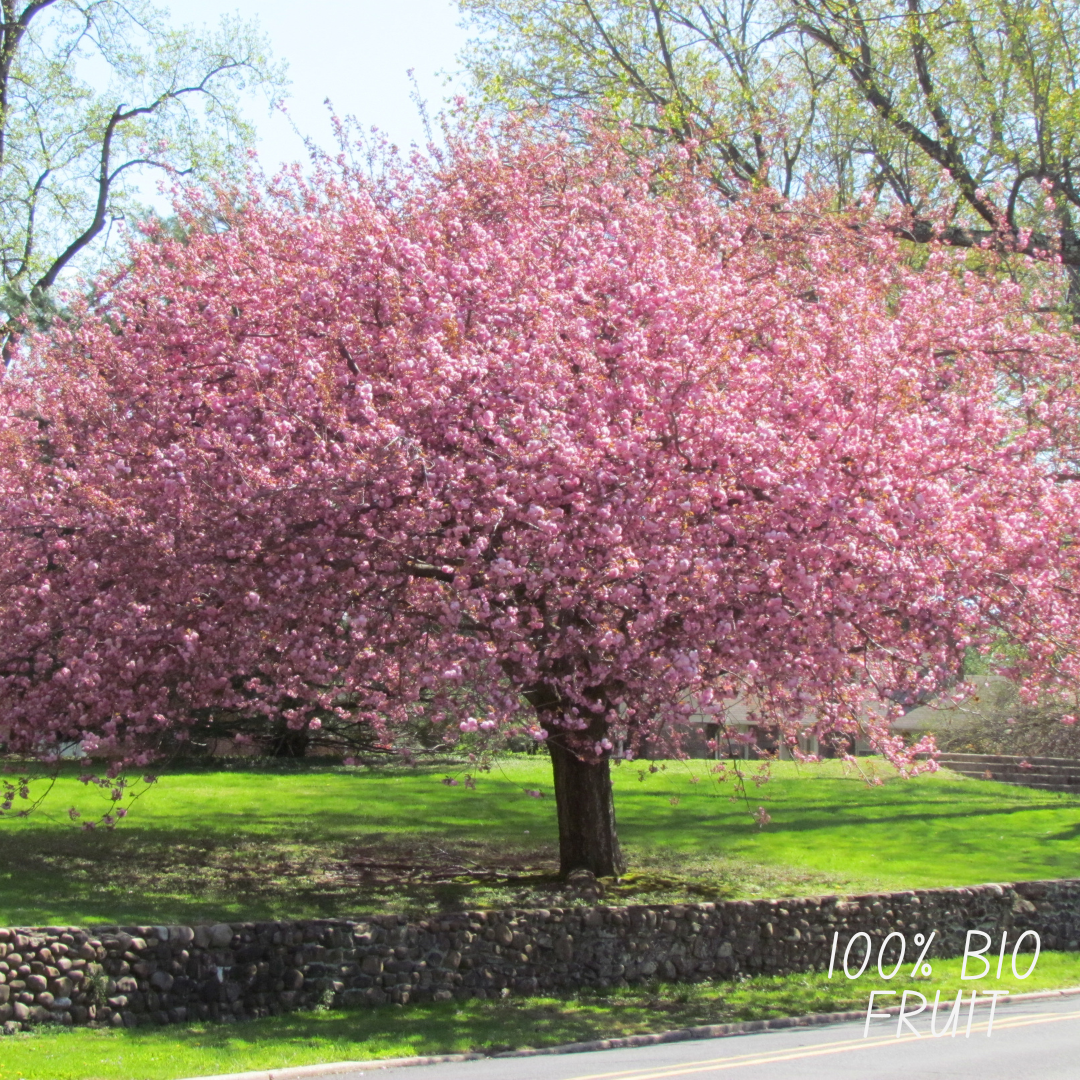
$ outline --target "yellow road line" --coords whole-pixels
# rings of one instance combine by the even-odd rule
[[[620,1071],[590,1074],[574,1077],[574,1080],[613,1080],[620,1077],[636,1077],[643,1071],[638,1068]],[[888,1039],[875,1037],[868,1039],[860,1038],[856,1039],[842,1040],[822,1045],[830,1046],[843,1047],[849,1044],[862,1045],[875,1045],[879,1041],[896,1041],[891,1035]],[[727,1056],[709,1059],[709,1063],[716,1062],[734,1062],[762,1057],[762,1051],[757,1051],[747,1054]],[[795,1031],[801,1034],[807,1033],[813,1029],[806,1028],[780,1029],[781,1030]],[[749,1034],[771,1034],[774,1032],[749,1032]],[[680,1068],[682,1065],[671,1065],[664,1068]],[[786,1053],[791,1051],[781,1051]]]
[[[899,1038],[893,1035],[840,1040],[811,1047],[719,1057],[695,1062],[688,1062],[651,1069],[633,1069],[574,1076],[571,1080],[659,1080],[703,1072],[724,1070],[790,1061],[845,1052],[862,1048],[870,1049],[887,1045],[896,1045],[916,1041],[916,1036],[907,1033]],[[1080,1018],[1080,1011],[1072,1013],[1032,1017],[994,1017],[994,1027],[1010,1029]],[[973,1024],[972,1034],[987,1031],[989,1021]],[[785,1029],[797,1031],[801,1034],[808,1033],[810,1029]],[[966,1025],[962,1022],[959,1026],[961,1032],[966,1031]]]
[[[1047,1016],[1025,1017],[995,1017],[994,1024],[995,1030],[999,1027],[1011,1028],[1028,1026],[1038,1024],[1056,1022],[1060,1020],[1080,1018],[1080,1012]],[[972,1031],[985,1029],[986,1025],[974,1025]]]
[[[590,1074],[574,1077],[573,1080],[600,1080],[604,1078],[624,1077],[630,1080],[657,1080],[662,1077],[676,1076],[713,1069],[727,1069],[790,1060],[802,1057],[820,1055],[914,1040],[914,1036],[910,1035],[897,1039],[893,1036],[843,1041],[807,1049],[793,1048],[783,1051],[766,1052],[760,1051],[748,1054],[666,1066],[652,1071],[637,1069],[614,1073]]]

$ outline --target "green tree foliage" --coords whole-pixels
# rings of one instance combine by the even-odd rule
[[[1077,101],[1077,64],[1080,57],[1080,6],[1048,0],[959,0],[930,4],[915,0],[861,3],[850,0],[793,0],[796,34],[821,46],[847,78],[847,111],[882,133],[882,144],[905,150],[905,157],[882,155],[877,167],[894,196],[921,217],[933,203],[952,204],[950,240],[973,245],[1002,230],[1025,253],[1051,249],[1074,271],[1080,264],[1076,215],[1080,208],[1080,105]]]
[[[551,107],[561,120],[578,109],[595,110],[626,127],[631,138],[644,135],[700,144],[715,161],[715,179],[728,192],[769,174],[770,156],[780,163],[771,177],[780,189],[791,189],[817,100],[803,94],[797,61],[780,42],[790,25],[778,20],[779,12],[768,0],[717,4],[663,3],[658,0],[458,0],[478,32],[465,59],[487,102],[515,110],[532,105]],[[782,115],[787,126],[782,130],[775,120]]]
[[[707,159],[721,188],[732,194],[745,184],[768,182],[787,195],[798,195],[807,182],[829,186],[842,206],[870,191],[878,200],[910,210],[913,239],[928,240],[935,230],[957,245],[974,246],[1002,236],[1029,255],[1049,248],[1070,268],[1080,267],[1076,219],[1080,206],[1080,103],[1075,93],[1080,52],[1080,5],[1043,0],[558,0],[458,0],[477,33],[465,58],[487,105],[516,110],[533,103],[563,113],[568,106],[589,108],[624,127],[629,138],[651,137],[682,142]]]
[[[80,265],[108,234],[111,223],[137,208],[137,182],[149,172],[197,179],[223,175],[241,168],[254,132],[239,108],[243,93],[256,87],[275,95],[283,84],[282,73],[269,60],[263,40],[254,26],[226,20],[213,32],[171,27],[166,12],[143,0],[0,0],[3,22],[0,32],[0,301],[7,349],[19,316],[47,314],[50,291],[65,268]]]

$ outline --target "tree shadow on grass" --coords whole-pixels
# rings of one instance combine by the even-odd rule
[[[541,886],[549,891],[556,885],[556,861],[551,846],[513,849],[504,844],[456,843],[367,835],[362,844],[304,844],[283,842],[272,837],[169,834],[159,830],[125,829],[109,834],[24,830],[0,834],[0,924],[81,923],[193,923],[223,919],[251,921],[282,918],[363,916],[392,910],[415,914],[482,906],[504,906],[516,890]]]
[[[165,1036],[179,1044],[177,1049],[219,1054],[244,1054],[246,1068],[251,1068],[261,1047],[274,1053],[273,1064],[286,1065],[279,1048],[318,1049],[322,1060],[361,1060],[382,1056],[466,1052],[496,1053],[508,1049],[546,1046],[716,1021],[761,1011],[760,1001],[747,1006],[727,1006],[723,999],[726,987],[657,986],[637,989],[617,998],[585,993],[558,998],[498,999],[340,1011],[294,1013],[265,1021],[207,1024],[157,1031],[150,1029],[125,1030],[119,1033],[125,1042],[155,1044]],[[787,1003],[780,1001],[773,1012],[779,1016]]]
[[[298,1013],[275,1018],[272,1023],[249,1022],[207,1025],[178,1032],[182,1042],[191,1048],[224,1050],[242,1047],[247,1050],[283,1042],[294,1045],[327,1044],[347,1052],[354,1060],[381,1053],[496,1051],[505,1048],[549,1044],[558,1041],[595,1037],[599,1009],[590,1006],[569,1012],[563,1004],[563,1003],[480,1001],[366,1010]],[[124,1034],[138,1041],[144,1028]],[[145,1037],[152,1040],[155,1034],[147,1031]]]
[[[402,837],[396,834],[368,834],[359,843],[292,844],[269,837],[171,834],[158,830],[125,829],[109,834],[84,834],[69,830],[0,832],[0,925],[194,923],[219,920],[244,921],[312,917],[362,917],[391,910],[417,917],[439,912],[488,908],[561,906],[587,899],[567,891],[558,877],[556,849],[548,842],[515,847],[499,840],[454,841],[438,837]],[[655,903],[751,896],[845,891],[846,877],[781,866],[765,866],[742,859],[683,853],[631,844],[626,847],[632,871],[619,880],[606,882],[606,901],[616,903]]]

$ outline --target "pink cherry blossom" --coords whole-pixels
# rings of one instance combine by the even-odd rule
[[[956,679],[963,654],[1005,635],[1026,648],[1012,674],[1063,693],[1075,681],[1076,339],[1031,315],[1022,287],[967,270],[964,252],[936,250],[915,270],[886,231],[763,194],[726,208],[688,166],[668,162],[659,194],[654,163],[557,143],[456,137],[442,156],[371,177],[342,164],[210,207],[194,195],[180,208],[186,239],[152,233],[103,287],[106,299],[42,336],[0,386],[0,582],[0,721],[14,750],[47,755],[72,740],[146,759],[195,718],[221,709],[284,718],[297,729],[332,714],[369,726],[386,739],[421,708],[449,729],[474,730],[453,705],[467,687],[495,719],[522,724],[551,747],[558,783],[580,765],[607,784],[607,760],[620,739],[627,757],[680,740],[688,716],[741,694],[754,700],[757,722],[869,737],[889,759],[909,769],[917,752],[888,728],[892,714]],[[607,872],[620,860],[571,835],[562,860]]]

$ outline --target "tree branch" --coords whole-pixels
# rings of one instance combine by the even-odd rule
[[[111,186],[116,177],[129,165],[137,163],[157,164],[138,158],[111,173],[110,168],[112,141],[118,127],[133,118],[154,113],[169,101],[178,100],[185,95],[205,92],[210,80],[222,72],[242,66],[238,61],[219,65],[207,73],[197,85],[167,91],[149,105],[139,106],[123,111],[123,105],[118,105],[109,120],[103,135],[99,160],[98,193],[94,217],[89,225],[53,262],[42,276],[35,282],[30,291],[31,301],[38,303],[72,259],[99,235],[105,224]]]
[[[852,78],[857,91],[878,115],[950,174],[958,185],[965,200],[988,224],[997,225],[997,220],[992,206],[977,194],[978,186],[955,146],[932,138],[917,125],[898,112],[894,101],[876,80],[873,52],[868,31],[856,4],[845,4],[849,12],[849,22],[857,36],[858,50],[857,55],[823,25],[818,25],[802,17],[797,23],[797,29],[832,53]],[[916,65],[925,67],[925,53],[916,50]],[[804,1],[801,7],[817,15],[814,6]],[[946,130],[951,131],[945,118]]]
[[[34,0],[26,6],[20,15],[16,18],[14,0],[3,0],[1,6],[4,20],[0,37],[0,166],[3,165],[6,152],[8,104],[11,66],[18,47],[32,19],[42,10],[57,2],[57,0]]]

